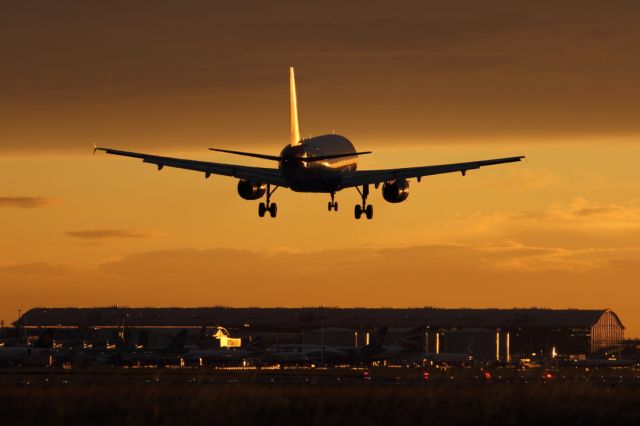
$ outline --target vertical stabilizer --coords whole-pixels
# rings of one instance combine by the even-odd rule
[[[171,339],[164,349],[164,352],[170,354],[180,353],[184,352],[184,348],[186,341],[187,333],[187,329],[182,329]]]
[[[291,125],[291,146],[298,145],[300,141],[300,135],[298,117],[297,100],[295,80],[294,72],[294,68],[290,66],[290,103]]]

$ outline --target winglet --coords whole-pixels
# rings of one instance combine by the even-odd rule
[[[291,146],[299,145],[300,140],[300,136],[298,116],[297,99],[294,69],[291,65],[290,70],[290,101],[291,135]]]
[[[102,151],[106,152],[110,151],[110,148],[108,148],[98,147],[94,142],[93,147],[93,154],[96,155],[94,154],[98,151]]]

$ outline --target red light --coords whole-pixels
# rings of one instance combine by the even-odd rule
[[[545,376],[546,379],[553,379],[553,375],[550,373],[546,373]]]
[[[426,380],[428,380],[430,376],[429,377],[429,372],[424,372],[423,374],[423,378]]]
[[[489,371],[485,371],[484,374],[485,379],[489,380],[490,378],[491,380],[491,373]]]

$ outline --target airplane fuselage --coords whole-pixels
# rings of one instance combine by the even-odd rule
[[[356,151],[352,143],[346,138],[340,135],[328,134],[307,139],[303,139],[298,145],[286,145],[279,155],[283,158],[278,164],[283,177],[289,182],[291,190],[298,192],[331,192],[339,190],[341,178],[348,175],[354,174],[357,168],[357,158]],[[331,155],[352,153],[355,155],[345,157],[307,162],[302,159]]]

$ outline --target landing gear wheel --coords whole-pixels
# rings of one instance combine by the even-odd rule
[[[363,213],[366,215],[367,219],[373,219],[373,209],[372,205],[367,204],[367,198],[369,194],[369,185],[362,185],[362,191],[359,187],[355,187],[362,199],[362,205],[356,205],[354,213],[356,219],[360,219]]]
[[[271,203],[271,197],[274,192],[278,189],[278,185],[272,190],[270,184],[267,184],[266,193],[266,203],[262,201],[259,205],[259,210],[258,212],[260,217],[264,217],[266,212],[268,212],[272,218],[275,218],[277,214],[277,203]]]
[[[363,212],[362,208],[359,204],[355,206],[354,214],[355,218],[356,219],[360,219]]]
[[[331,201],[328,204],[328,211],[329,211],[333,210],[337,212],[338,210],[338,204],[335,200],[335,191],[330,193],[331,197]]]
[[[367,205],[365,212],[367,219],[369,219],[369,220],[373,218],[373,206],[371,205]]]
[[[277,214],[277,205],[276,203],[272,203],[269,208],[268,210],[272,218],[275,218]]]

